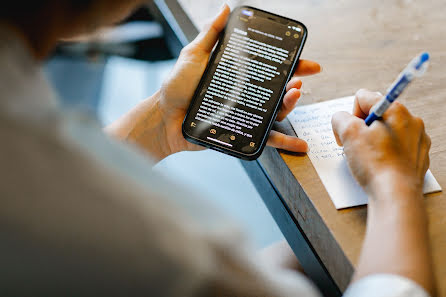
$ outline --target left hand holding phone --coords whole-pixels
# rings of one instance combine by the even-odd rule
[[[186,141],[182,134],[182,122],[185,116],[191,100],[205,70],[211,53],[219,38],[220,34],[225,27],[230,13],[230,8],[225,4],[219,13],[210,24],[200,33],[196,39],[183,49],[177,62],[170,76],[156,94],[142,103],[107,129],[110,134],[136,143],[141,146],[153,156],[158,159],[162,159],[167,156],[181,151],[192,151],[203,150],[204,148]],[[301,59],[299,65],[293,77],[287,85],[287,92],[283,99],[283,103],[277,117],[279,121],[283,120],[293,109],[301,95],[300,91],[302,83],[298,77],[316,74],[321,71],[321,66],[315,62]],[[293,136],[289,136],[276,131],[271,131],[267,145],[294,152],[306,152],[308,147],[305,141]]]
[[[162,95],[160,107],[163,109],[166,117],[173,124],[170,127],[171,150],[174,152],[185,150],[200,150],[204,148],[190,143],[183,138],[181,130],[181,123],[187,111],[191,100],[204,72],[211,53],[218,40],[220,32],[224,29],[230,13],[229,7],[225,4],[220,12],[210,25],[205,28],[196,39],[183,50],[171,76],[164,84],[161,91]],[[298,68],[292,80],[287,84],[287,92],[284,98],[277,120],[282,121],[293,109],[301,95],[300,90],[303,84],[298,77],[320,73],[321,67],[318,63],[305,60],[301,60]],[[272,131],[267,145],[274,147],[294,152],[307,152],[307,145],[305,141],[293,136],[289,136],[276,131]]]

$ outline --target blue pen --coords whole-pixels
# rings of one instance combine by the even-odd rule
[[[366,118],[365,123],[369,126],[376,120],[381,118],[385,112],[390,106],[400,95],[409,84],[415,77],[419,77],[423,75],[427,69],[428,65],[429,58],[429,54],[425,52],[413,59],[408,65],[401,73],[396,80],[391,86],[387,92],[387,94],[376,106],[371,114]]]

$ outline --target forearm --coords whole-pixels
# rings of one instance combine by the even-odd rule
[[[423,197],[421,191],[396,181],[390,181],[390,186],[377,188],[369,202],[368,223],[366,236],[356,274],[353,280],[357,280],[368,275],[380,273],[400,275],[411,279],[433,294],[434,290],[434,282],[430,255],[427,217],[424,207]]]
[[[139,146],[158,161],[169,155],[169,147],[166,139],[165,126],[162,115],[159,108],[159,93],[156,94],[137,105],[137,106],[113,123],[105,128],[105,132],[112,136],[121,140],[137,144]]]

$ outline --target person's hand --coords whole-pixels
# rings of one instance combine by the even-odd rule
[[[211,52],[218,40],[220,32],[224,29],[230,12],[229,6],[225,5],[221,11],[211,24],[204,29],[194,41],[183,49],[171,75],[163,85],[159,93],[159,107],[162,114],[168,145],[171,153],[187,150],[200,150],[204,148],[189,142],[184,139],[181,126],[191,100],[207,65]],[[318,73],[322,69],[318,63],[305,60],[301,60],[294,76],[287,85],[287,91],[277,118],[279,121],[283,120],[294,107],[301,95],[300,90],[302,83],[297,76],[304,76]],[[295,152],[307,152],[307,143],[300,139],[280,133],[276,131],[272,131],[267,145]]]
[[[385,183],[393,183],[416,191],[421,194],[425,174],[429,166],[429,152],[431,141],[425,130],[423,120],[413,116],[404,105],[398,102],[394,102],[384,115],[382,120],[376,121],[369,127],[365,124],[365,119],[374,105],[383,97],[380,93],[374,93],[364,90],[359,90],[356,95],[353,111],[353,115],[345,112],[336,113],[332,119],[333,130],[337,141],[340,146],[344,146],[344,152],[353,175],[368,193],[372,195]]]
[[[412,280],[430,293],[434,292],[435,286],[429,246],[428,218],[425,210],[422,192],[424,177],[429,165],[429,152],[431,141],[425,130],[423,120],[412,115],[404,105],[395,101],[384,114],[382,119],[373,122],[369,127],[364,120],[376,104],[383,96],[379,93],[374,93],[361,89],[356,95],[353,111],[353,115],[345,112],[336,113],[332,119],[333,128],[338,144],[344,147],[344,152],[353,175],[365,190],[369,197],[367,217],[367,229],[353,282],[372,275],[381,274],[398,275]]]

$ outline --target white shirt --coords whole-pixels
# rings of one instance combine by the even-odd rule
[[[321,295],[308,279],[293,271],[277,270],[258,262],[254,251],[230,219],[189,189],[185,189],[151,171],[153,164],[135,148],[109,139],[94,118],[83,112],[62,110],[55,95],[47,83],[39,64],[34,61],[19,38],[4,28],[0,28],[0,198],[0,290],[3,296],[187,296],[299,296],[316,297]],[[410,280],[393,275],[376,275],[360,280],[348,289],[344,296],[393,296],[429,296],[422,288]]]

